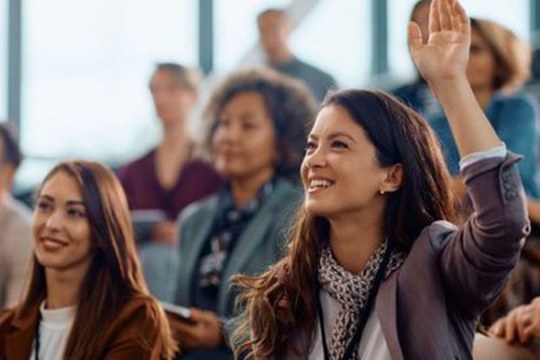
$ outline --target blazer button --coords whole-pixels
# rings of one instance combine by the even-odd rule
[[[506,191],[507,190],[515,189],[515,185],[513,181],[509,180],[503,180],[503,187]]]
[[[517,197],[517,192],[514,190],[509,190],[505,192],[504,196],[506,200],[510,202],[511,201],[515,200]]]

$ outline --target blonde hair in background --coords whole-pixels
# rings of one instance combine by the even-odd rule
[[[484,19],[471,18],[471,24],[472,30],[477,32],[486,42],[491,51],[496,63],[495,77],[493,80],[493,89],[509,93],[519,90],[530,77],[530,68],[532,56],[530,47],[512,31],[501,25],[493,21]]]

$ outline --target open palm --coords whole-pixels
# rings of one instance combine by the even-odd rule
[[[429,38],[427,44],[423,44],[420,29],[416,23],[411,23],[408,36],[410,51],[417,68],[426,80],[450,78],[456,75],[464,75],[468,60],[470,41],[470,25],[469,20],[463,9],[456,0],[433,0],[431,4],[429,24]]]

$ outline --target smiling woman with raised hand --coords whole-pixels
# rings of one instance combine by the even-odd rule
[[[163,311],[150,296],[143,279],[136,253],[126,199],[119,182],[111,171],[98,163],[81,161],[62,162],[49,172],[38,191],[33,219],[34,255],[32,274],[25,297],[16,308],[0,311],[0,359],[171,359],[175,349]]]
[[[237,321],[239,325],[232,339],[236,354],[260,359],[416,359],[470,359],[477,315],[500,293],[507,276],[517,259],[521,241],[529,231],[523,189],[515,163],[520,158],[508,152],[493,130],[475,99],[465,75],[470,39],[470,21],[456,0],[433,0],[430,9],[429,41],[423,45],[419,26],[413,23],[409,27],[409,44],[416,65],[439,100],[448,117],[461,157],[461,170],[475,209],[473,215],[459,228],[444,220],[452,220],[454,205],[450,190],[450,179],[440,149],[431,129],[419,115],[384,93],[349,89],[330,95],[324,102],[310,133],[301,172],[304,188],[304,204],[297,217],[287,255],[273,267],[258,277],[237,276],[235,282],[241,288],[240,305],[245,310]]]

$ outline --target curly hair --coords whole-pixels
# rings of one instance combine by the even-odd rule
[[[276,166],[276,174],[286,177],[294,181],[298,181],[299,171],[299,166],[302,160],[308,125],[314,116],[316,108],[316,102],[307,87],[297,80],[287,77],[267,68],[250,68],[237,71],[231,74],[219,85],[215,88],[209,102],[205,108],[203,116],[207,126],[205,142],[207,149],[211,154],[212,140],[220,113],[228,102],[237,95],[246,92],[256,92],[262,96],[273,124],[277,139],[277,147],[280,153],[280,159]]]

